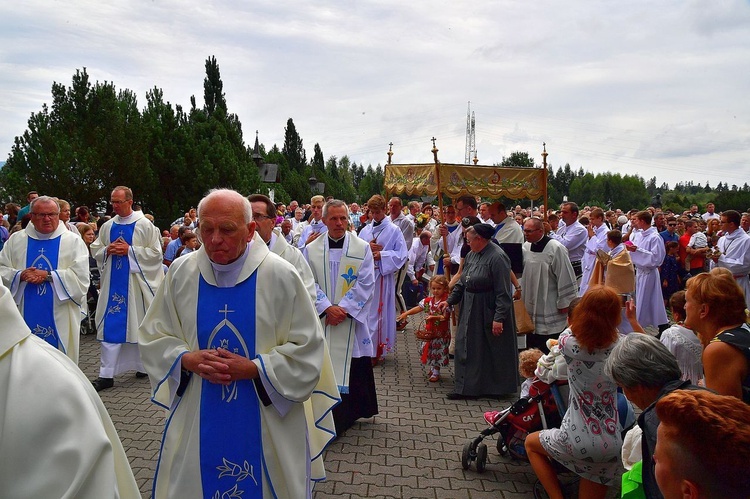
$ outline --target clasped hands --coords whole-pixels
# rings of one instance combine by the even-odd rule
[[[246,357],[233,353],[223,348],[208,349],[185,353],[181,359],[182,368],[195,373],[202,378],[212,383],[227,385],[237,380],[257,378],[259,374],[256,364]]]
[[[326,324],[329,325],[334,326],[338,325],[344,321],[347,317],[347,313],[345,309],[336,305],[331,305],[325,310],[326,316]]]
[[[114,255],[123,256],[127,255],[130,245],[121,238],[119,238],[108,245],[106,251],[108,255]]]
[[[20,279],[31,284],[42,284],[45,280],[49,272],[45,270],[33,267],[29,267],[21,272]]]

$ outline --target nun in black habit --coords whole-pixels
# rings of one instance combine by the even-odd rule
[[[484,397],[494,398],[517,394],[519,383],[517,341],[513,311],[510,259],[500,246],[490,242],[495,231],[489,224],[478,224],[467,231],[466,238],[471,250],[466,257],[462,274],[445,303],[450,306],[461,302],[454,360],[455,382],[454,392],[447,394],[448,399],[468,399]]]

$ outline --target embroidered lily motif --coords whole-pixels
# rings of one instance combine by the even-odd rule
[[[38,324],[35,327],[32,332],[37,336],[43,338],[49,337],[54,335],[54,331],[52,327],[45,327]]]
[[[219,478],[227,476],[235,478],[237,482],[242,481],[249,477],[251,478],[256,485],[259,485],[253,474],[253,466],[249,465],[247,460],[244,461],[242,466],[238,464],[233,463],[225,458],[223,458],[223,465],[217,466],[216,470],[220,471]]]
[[[348,285],[351,286],[353,282],[357,279],[358,275],[354,274],[354,271],[352,267],[349,267],[346,273],[340,275],[344,279],[345,279]]]

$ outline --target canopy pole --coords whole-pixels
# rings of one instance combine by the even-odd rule
[[[438,206],[441,218],[441,224],[445,224],[443,209],[442,193],[440,177],[440,163],[437,156],[438,150],[436,146],[436,139],[434,136],[431,140],[433,144],[432,152],[434,157],[435,167],[435,174],[437,190]],[[442,236],[444,253],[450,255],[447,251],[448,246],[447,243],[447,236]],[[444,265],[445,276],[450,282],[450,265],[446,266]]]
[[[547,219],[547,214],[549,210],[548,203],[548,177],[547,158],[548,154],[546,151],[546,142],[543,142],[543,153],[541,154],[543,158],[543,166],[544,170],[543,175],[543,188],[544,208],[543,219],[546,223]]]

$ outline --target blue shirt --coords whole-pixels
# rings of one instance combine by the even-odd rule
[[[171,262],[175,259],[176,252],[182,244],[179,237],[171,241],[167,246],[164,256],[164,260]]]
[[[665,243],[672,241],[679,242],[679,238],[680,236],[675,232],[671,234],[670,234],[668,230],[663,231],[658,234],[661,236]]]

